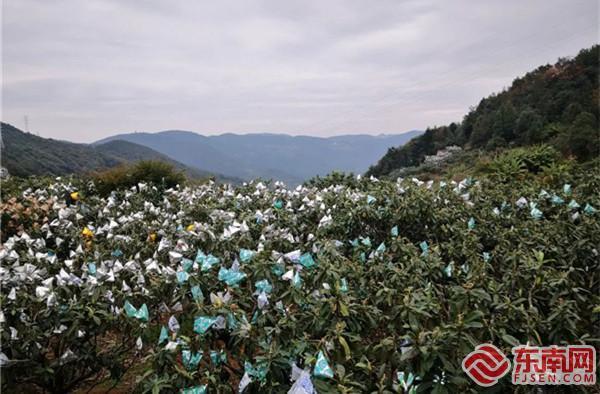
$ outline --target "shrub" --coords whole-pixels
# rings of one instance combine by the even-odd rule
[[[490,175],[493,179],[507,182],[514,178],[523,178],[530,174],[538,174],[547,167],[552,165],[560,160],[560,155],[555,149],[547,145],[541,145],[537,146],[516,148],[501,152],[495,158],[489,162],[481,164],[479,172]]]
[[[253,183],[234,189],[226,185],[209,184],[170,191],[150,206],[146,190],[106,197],[88,194],[66,211],[64,204],[33,205],[21,234],[6,241],[0,274],[4,324],[0,328],[2,353],[14,364],[2,368],[4,391],[19,391],[19,382],[32,381],[48,390],[66,392],[91,371],[110,370],[115,379],[123,371],[123,354],[133,343],[139,343],[142,369],[136,377],[138,391],[174,393],[189,387],[207,385],[209,392],[235,393],[245,372],[252,375],[246,393],[287,393],[292,362],[310,371],[319,352],[325,354],[334,376],[311,378],[319,393],[400,392],[398,372],[417,375],[414,392],[473,392],[480,389],[461,370],[461,361],[478,343],[492,342],[508,354],[514,344],[555,345],[596,343],[597,339],[600,269],[596,246],[600,243],[599,198],[600,173],[574,166],[567,175],[573,184],[548,188],[535,176],[525,183],[508,177],[506,183],[483,179],[455,184],[359,179],[336,175],[319,180],[321,187],[303,187],[292,190]],[[16,194],[16,202],[25,204],[24,197],[46,201],[60,199],[72,186],[57,182]],[[541,146],[534,156],[508,151],[506,157],[519,157],[534,169],[551,161],[552,152]],[[311,264],[300,270],[297,259],[283,254],[296,250],[311,254]],[[193,331],[196,318],[216,319],[206,331]],[[260,304],[259,284],[267,280],[268,305]],[[506,393],[514,389],[505,377],[493,390]],[[237,265],[240,283],[224,282]],[[524,197],[544,214],[534,216],[530,206],[518,202]],[[190,352],[202,356],[196,365],[188,365]],[[284,272],[297,272],[299,280],[286,281]],[[255,251],[250,258],[242,258],[242,248]],[[41,226],[52,222],[50,236]],[[76,361],[54,364],[58,357]],[[38,288],[49,288],[51,293],[39,295]],[[145,303],[149,314],[137,315]],[[209,264],[207,254],[219,259]]]
[[[98,192],[102,195],[106,195],[115,190],[129,188],[136,186],[139,182],[150,183],[162,189],[162,190],[183,184],[186,180],[186,178],[182,171],[176,170],[173,165],[165,162],[148,160],[150,161],[140,161],[132,165],[123,165],[100,172],[93,175]]]

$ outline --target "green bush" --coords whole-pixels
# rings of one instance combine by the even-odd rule
[[[513,344],[556,345],[597,343],[600,299],[600,269],[597,248],[600,243],[599,199],[600,174],[574,165],[567,171],[550,167],[553,178],[563,174],[571,185],[548,188],[543,181],[546,169],[524,182],[511,177],[504,183],[484,178],[457,183],[421,183],[409,179],[399,182],[351,178],[338,174],[315,180],[319,186],[291,190],[252,183],[234,189],[226,185],[208,184],[171,191],[148,206],[149,189],[107,197],[85,193],[67,217],[60,204],[36,205],[26,199],[53,201],[79,185],[54,182],[15,192],[16,204],[32,204],[22,226],[28,237],[14,237],[5,244],[14,254],[3,261],[1,298],[5,322],[0,328],[2,353],[15,364],[3,368],[2,391],[18,391],[23,383],[32,382],[47,390],[66,392],[91,371],[109,370],[115,380],[122,375],[126,357],[142,367],[129,390],[174,393],[189,387],[207,385],[210,393],[235,393],[244,372],[252,371],[252,381],[245,393],[284,393],[289,391],[291,363],[312,370],[317,353],[323,351],[335,375],[331,378],[311,378],[319,393],[404,392],[398,381],[399,371],[419,377],[412,392],[443,393],[481,391],[461,370],[461,360],[481,342],[493,343],[509,355]],[[315,265],[298,271],[301,284],[283,280],[282,273],[298,267],[281,255],[295,250],[313,255]],[[533,155],[512,152],[534,171],[552,162],[552,152],[542,147]],[[226,284],[219,276],[220,268],[230,268],[236,259],[245,278],[238,284]],[[226,318],[222,325],[197,334],[192,327],[198,316]],[[149,312],[148,322],[122,312],[126,301],[138,308],[145,303]],[[267,280],[272,287],[264,310],[257,304],[257,282]],[[181,327],[159,343],[159,333],[174,315]],[[191,368],[184,365],[183,350],[202,353],[201,363]],[[57,283],[61,270],[83,279],[83,285]],[[53,305],[35,292],[52,281]],[[215,265],[204,267],[199,250],[221,259]],[[236,221],[248,227],[228,237],[223,235]],[[56,364],[69,348],[77,357],[72,363]],[[499,393],[515,390],[506,377],[495,388]],[[256,251],[250,261],[242,261],[241,248]],[[17,271],[28,264],[30,275],[17,281]],[[230,291],[229,302],[215,301],[216,294]],[[141,347],[136,355],[127,350],[139,338]],[[50,236],[41,225],[57,221]],[[204,297],[193,298],[193,287],[200,287]],[[91,262],[97,265],[96,275],[88,273]],[[531,202],[543,215],[534,217]],[[92,236],[81,233],[90,225]],[[189,272],[182,281],[176,273]],[[89,336],[78,337],[80,328]],[[13,339],[10,326],[19,334]]]
[[[151,183],[155,186],[165,189],[185,184],[186,178],[184,173],[175,169],[171,164],[159,161],[140,161],[132,165],[123,165],[93,174],[93,178],[95,182],[98,192],[102,195],[106,195],[115,190],[130,188],[141,183]]]
[[[560,155],[553,147],[546,145],[541,145],[537,146],[515,148],[501,152],[489,162],[480,163],[479,172],[490,175],[493,179],[507,182],[514,178],[522,179],[529,174],[537,174],[541,172],[546,168],[555,164],[560,160]]]

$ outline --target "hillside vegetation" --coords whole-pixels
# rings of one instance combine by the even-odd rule
[[[505,173],[502,178],[465,179],[461,182],[388,181],[335,174],[294,190],[255,182],[237,188],[213,183],[165,190],[149,183],[103,196],[89,182],[10,178],[3,197],[2,212],[1,293],[3,326],[1,348],[6,365],[1,369],[2,392],[25,392],[24,387],[35,385],[52,393],[88,392],[94,381],[107,388],[118,384],[118,392],[189,393],[287,393],[293,386],[320,393],[473,393],[482,390],[463,373],[460,361],[480,343],[493,343],[508,355],[512,346],[528,343],[535,345],[596,344],[598,340],[600,273],[597,246],[600,242],[600,176],[575,163],[571,171],[560,176],[545,169],[524,182]],[[499,382],[495,392],[513,392],[509,375]],[[531,175],[548,155],[540,151],[535,162],[527,159]],[[289,378],[296,365],[305,372],[296,383]],[[67,207],[65,193],[78,193],[78,200]]]
[[[100,145],[91,145],[72,143],[65,141],[44,138],[22,131],[7,123],[1,123],[2,137],[2,164],[12,176],[50,175],[85,174],[143,160],[160,161],[171,164],[177,169],[185,172],[187,176],[193,179],[208,178],[215,175],[208,172],[187,166],[168,157],[150,148],[127,141],[116,140]],[[236,181],[236,179],[217,176],[218,179]]]
[[[515,79],[509,89],[485,98],[458,123],[452,123],[447,126],[428,128],[423,135],[413,139],[404,146],[390,149],[366,174],[377,176],[387,176],[400,168],[420,166],[426,155],[435,155],[438,150],[451,145],[462,146],[465,150],[487,152],[501,150],[508,147],[528,146],[543,143],[551,145],[564,156],[572,156],[582,161],[597,157],[600,152],[599,111],[599,45],[581,51],[574,59],[560,59],[556,64],[542,66],[520,78]]]

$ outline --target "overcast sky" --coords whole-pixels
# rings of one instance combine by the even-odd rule
[[[3,0],[2,18],[3,70],[2,120],[24,129],[27,114],[30,130],[43,136],[87,143],[118,132],[174,130],[191,130],[204,134],[268,132],[325,136],[350,133],[397,133],[457,121],[484,96],[508,86],[516,76],[598,42],[598,0],[499,0],[495,1],[399,0],[200,1],[192,0]]]

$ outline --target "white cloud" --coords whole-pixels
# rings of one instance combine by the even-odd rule
[[[313,134],[400,132],[458,120],[479,99],[510,84],[514,78],[543,63],[555,61],[557,57],[576,54],[578,50],[597,41],[598,3],[586,0],[476,1],[388,0],[369,2],[362,0],[298,1],[257,0],[220,2],[104,0],[76,1],[4,0],[3,11],[3,120],[22,127],[24,114],[29,116],[30,128],[44,136],[89,142],[116,132],[139,130],[188,129],[204,133],[235,132],[273,132]]]

